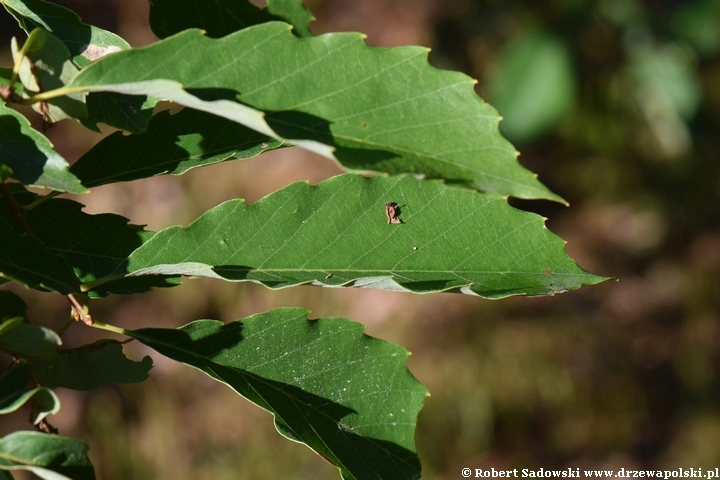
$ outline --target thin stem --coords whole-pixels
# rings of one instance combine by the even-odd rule
[[[96,328],[128,336],[128,334],[126,330],[120,327],[118,327],[98,321],[95,321],[92,326]]]
[[[63,192],[56,191],[52,191],[52,192],[46,195],[42,196],[35,201],[27,205],[22,205],[22,207],[25,211],[29,211],[41,205],[47,201],[58,196],[62,194]]]
[[[86,87],[61,87],[59,88],[39,93],[29,98],[24,98],[20,103],[24,105],[31,105],[35,103],[42,102],[74,93],[83,92],[89,89]]]
[[[58,336],[62,336],[69,327],[73,322],[75,318],[71,315],[62,327],[57,331]]]

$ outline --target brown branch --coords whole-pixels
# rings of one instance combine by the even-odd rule
[[[72,315],[76,321],[81,321],[89,326],[93,326],[94,322],[92,317],[86,310],[85,306],[72,294],[68,294],[67,297],[71,305],[71,309]]]
[[[22,97],[21,97],[15,93],[13,87],[0,87],[0,97],[6,102],[18,103],[22,102]]]
[[[58,434],[59,430],[55,427],[50,424],[46,419],[42,419],[37,425],[35,425],[36,429],[42,432],[50,434]]]

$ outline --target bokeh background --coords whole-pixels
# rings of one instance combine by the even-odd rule
[[[431,393],[419,418],[417,441],[426,479],[460,479],[460,468],[720,468],[720,51],[720,3],[716,0],[305,0],[317,19],[311,26],[313,32],[362,31],[369,44],[381,46],[416,44],[432,47],[430,62],[439,68],[459,70],[479,80],[477,92],[505,116],[500,129],[522,153],[520,162],[540,175],[540,179],[570,202],[569,207],[542,201],[511,201],[512,205],[548,216],[547,227],[568,241],[567,250],[584,269],[620,280],[548,298],[514,298],[492,301],[451,294],[424,296],[384,292],[301,287],[273,292],[257,285],[186,279],[183,286],[130,297],[114,297],[92,303],[95,317],[128,328],[151,325],[174,327],[202,317],[229,321],[279,306],[302,306],[312,310],[311,317],[341,316],[365,323],[368,334],[400,344],[413,352],[407,366]],[[62,433],[86,439],[100,479],[336,479],[336,471],[304,446],[287,441],[274,431],[271,416],[203,375],[131,343],[125,349],[135,359],[151,353],[156,364],[149,381],[139,385],[111,386],[87,394],[61,390],[62,411],[49,419]],[[222,201],[239,197],[251,202],[297,179],[315,183],[340,172],[333,163],[296,149],[271,152],[255,159],[203,168],[179,177],[164,177],[102,187],[79,199],[90,213],[116,212],[153,229],[187,223]],[[78,12],[83,20],[120,34],[136,47],[156,40],[147,25],[146,0],[68,0],[58,2]],[[30,321],[58,328],[67,318],[67,303],[56,296],[14,288],[30,305]],[[101,137],[65,121],[47,132],[60,152],[72,162]],[[8,37],[25,38],[3,11],[0,20],[2,66],[9,66]],[[69,348],[97,339],[101,333],[75,324],[63,339]],[[0,433],[28,427],[23,413],[0,418]]]

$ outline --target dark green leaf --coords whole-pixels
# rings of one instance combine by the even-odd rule
[[[11,177],[12,177],[13,173],[12,169],[6,165],[0,163],[0,182],[3,182]]]
[[[291,34],[287,24],[273,22],[249,28],[220,39],[210,39],[197,30],[186,31],[142,49],[120,52],[90,65],[76,77],[70,86],[94,91],[112,91],[129,94],[146,94],[167,99],[238,122],[264,134],[283,139],[293,139],[292,143],[337,160],[348,169],[394,173],[408,172],[446,180],[490,192],[526,198],[546,198],[561,201],[517,162],[515,149],[497,132],[499,117],[493,108],[482,101],[473,90],[474,81],[462,74],[434,69],[427,62],[427,49],[418,47],[376,48],[366,45],[359,34],[333,34],[300,39]],[[269,113],[264,117],[256,108]]]
[[[21,27],[28,33],[39,27],[49,31],[62,40],[71,52],[73,61],[78,68],[83,68],[95,60],[107,54],[130,48],[129,44],[122,38],[108,31],[82,23],[76,13],[61,6],[41,0],[3,0],[3,5],[16,19]],[[98,131],[97,123],[103,123],[136,133],[143,132],[158,100],[140,96],[131,96],[112,93],[99,92],[90,94],[87,99],[88,116],[80,121],[88,128]]]
[[[87,454],[88,446],[79,440],[67,437],[36,432],[17,431],[0,439],[0,470],[24,470],[29,471],[44,479],[51,480],[69,479],[74,480],[95,480],[94,470]]]
[[[0,290],[0,321],[13,317],[25,317],[28,307],[22,299],[12,292],[3,290]],[[2,331],[0,330],[0,335]]]
[[[88,95],[87,99],[88,117],[79,120],[84,126],[99,133],[98,123],[104,123],[110,126],[134,133],[139,133],[145,130],[153,112],[154,107],[158,103],[158,99],[140,95],[126,95],[110,92],[96,92]]]
[[[420,466],[415,451],[414,433],[417,416],[427,392],[405,367],[408,352],[396,345],[366,336],[361,324],[338,318],[306,320],[307,310],[284,307],[225,325],[218,321],[200,319],[177,330],[159,329],[144,329],[125,332],[164,355],[197,368],[273,414],[279,432],[294,440],[303,442],[337,466],[347,479],[377,478],[400,479],[420,478]]]
[[[37,387],[31,388],[32,372],[31,368],[27,364],[23,364],[14,367],[0,378],[0,414],[7,414],[15,411],[29,401],[33,404],[33,416],[32,420],[34,424],[38,423],[48,415],[57,413],[60,408],[60,402],[56,395],[50,389],[43,387]]]
[[[324,286],[348,286],[429,293],[449,290],[495,298],[517,295],[548,295],[606,280],[581,270],[564,251],[564,242],[546,229],[543,217],[511,208],[503,198],[477,194],[469,190],[450,187],[435,181],[421,181],[409,176],[368,178],[347,173],[311,187],[305,182],[295,183],[249,206],[238,200],[231,200],[207,212],[187,228],[171,227],[163,230],[130,255],[127,266],[129,277],[147,275],[198,275],[237,281],[255,281],[274,289],[308,283]],[[401,224],[388,224],[385,202],[397,202]]]
[[[136,362],[129,359],[123,354],[121,343],[114,340],[101,340],[94,343],[77,348],[69,349],[59,349],[56,356],[51,363],[37,369],[37,373],[42,383],[51,388],[60,387],[84,391],[94,390],[106,383],[138,383],[146,380],[153,365],[151,357],[145,356],[141,362]]]
[[[51,33],[38,27],[31,32],[22,50],[14,53],[15,62],[20,63],[19,78],[24,87],[23,97],[30,98],[39,93],[64,87],[77,74],[78,69],[71,61],[69,51],[63,42]],[[87,116],[87,109],[85,103],[85,93],[80,92],[38,103],[33,104],[33,108],[43,115],[44,119],[49,122],[55,122],[68,118],[81,118]]]
[[[7,351],[17,357],[44,362],[52,360],[56,356],[57,346],[62,344],[61,340],[55,332],[47,328],[30,324],[25,321],[17,321],[15,317],[14,319],[6,320],[0,327],[0,349]]]
[[[79,292],[79,283],[70,266],[63,258],[50,252],[38,239],[17,232],[6,220],[0,218],[0,277],[15,281],[29,288],[45,288],[65,294]]]
[[[71,53],[75,64],[81,68],[86,66],[93,61],[107,54],[130,48],[129,44],[122,38],[108,31],[82,23],[80,17],[74,12],[59,5],[41,0],[3,0],[3,5],[8,12],[15,17],[19,24],[28,34],[36,28],[42,28],[52,33],[63,41]]]
[[[52,143],[43,135],[31,127],[29,122],[24,116],[0,102],[0,157],[3,163],[12,169],[14,178],[26,185],[73,193],[88,193],[87,189],[81,185],[80,181],[68,171],[68,164],[65,159],[52,149]]]
[[[241,125],[210,114],[187,108],[173,116],[167,110],[156,114],[149,123],[147,132],[139,135],[127,135],[117,132],[105,138],[79,159],[69,170],[79,177],[84,185],[90,188],[114,182],[127,181],[163,174],[179,175],[193,168],[238,158],[245,159],[254,157],[265,151],[280,147],[283,143]]]
[[[302,0],[268,0],[267,10],[273,15],[285,21],[293,26],[296,33],[302,37],[309,37],[313,35],[308,28],[309,23],[315,19],[311,13],[304,6]]]
[[[116,270],[125,271],[124,264],[131,253],[155,234],[140,227],[128,224],[128,219],[118,215],[110,214],[90,215],[82,211],[83,205],[71,200],[54,198],[46,201],[27,212],[25,218],[36,238],[40,240],[49,251],[62,257],[72,268],[75,275],[82,284],[113,274]],[[161,277],[149,277],[145,285],[135,284],[132,292],[146,291],[154,287],[173,286],[179,284],[179,280],[172,280]],[[11,186],[16,199],[23,204],[29,204],[40,198],[34,194],[23,190],[18,186]],[[94,292],[94,296],[128,292],[119,281]],[[8,222],[12,221],[11,213],[5,204],[0,203],[0,219],[5,218]]]
[[[576,85],[570,54],[564,44],[559,40],[547,34],[535,33],[518,38],[504,48],[501,58],[489,85],[490,98],[504,119],[500,126],[502,132],[512,140],[527,142],[546,132],[553,127],[567,115],[574,105]]]
[[[294,26],[295,31],[301,36],[311,36],[307,25],[314,17],[304,8],[300,0],[294,0],[270,1],[267,8],[260,8],[245,0],[217,0],[210,2],[199,0],[151,0],[150,5],[150,25],[155,35],[162,39],[190,28],[200,28],[206,31],[208,36],[215,38],[219,38],[251,26],[272,21],[286,21]]]

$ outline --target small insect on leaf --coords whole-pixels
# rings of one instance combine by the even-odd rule
[[[398,215],[400,214],[400,210],[398,204],[393,202],[387,202],[385,205],[387,218],[388,220],[388,224],[401,224],[402,222]]]

